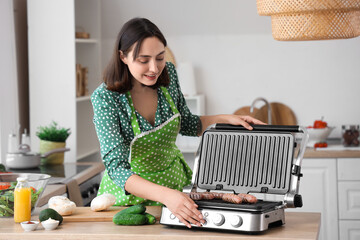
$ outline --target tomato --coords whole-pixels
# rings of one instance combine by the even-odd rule
[[[10,183],[4,182],[5,183],[0,183],[0,190],[4,190],[8,189],[11,185]]]
[[[328,146],[329,145],[325,142],[319,142],[321,143],[316,143],[314,144],[314,148],[324,148]]]
[[[34,187],[30,187],[33,193],[36,193],[36,189]]]
[[[326,128],[327,126],[327,122],[320,120],[315,120],[314,125],[313,127],[316,128]]]

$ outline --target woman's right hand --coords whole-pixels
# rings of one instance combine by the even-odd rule
[[[168,190],[170,191],[166,193],[165,196],[164,200],[162,202],[177,218],[189,228],[191,228],[191,227],[190,223],[196,225],[200,227],[205,221],[203,218],[202,214],[200,212],[197,208],[198,207],[192,199],[186,194],[176,190],[170,189]]]

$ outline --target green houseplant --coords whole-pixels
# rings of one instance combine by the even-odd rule
[[[60,148],[65,148],[66,144],[66,139],[71,135],[70,129],[68,128],[59,127],[57,123],[54,120],[50,125],[46,126],[40,126],[36,134],[40,140],[40,154],[43,154],[52,150]],[[46,158],[41,159],[41,164],[62,164],[64,161],[64,152],[60,153],[56,153],[52,154]]]

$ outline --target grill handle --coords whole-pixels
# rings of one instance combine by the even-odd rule
[[[252,125],[254,131],[271,131],[290,132],[301,132],[299,126],[295,125]],[[221,123],[217,123],[216,125],[215,123],[215,129],[224,130],[249,130],[244,127],[240,125],[234,125]]]

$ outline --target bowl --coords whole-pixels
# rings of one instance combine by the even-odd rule
[[[33,212],[41,196],[44,191],[51,176],[46,174],[24,173],[0,173],[0,206],[1,204],[0,213],[0,217],[13,217],[14,213],[13,214],[14,208],[14,190],[17,183],[16,179],[19,177],[23,177],[27,178],[32,191],[31,192],[31,212]]]
[[[53,220],[52,218],[50,222],[49,219],[45,221],[42,221],[41,223],[45,230],[54,230],[59,225],[59,221],[57,220]]]
[[[39,222],[37,221],[24,221],[26,222],[22,222],[20,223],[22,228],[25,230],[23,231],[34,231],[37,227],[39,224]]]
[[[314,147],[314,145],[315,143],[326,142],[326,140],[332,131],[335,127],[328,127],[324,128],[307,128],[307,131],[309,135],[309,139],[307,145],[309,147]]]

